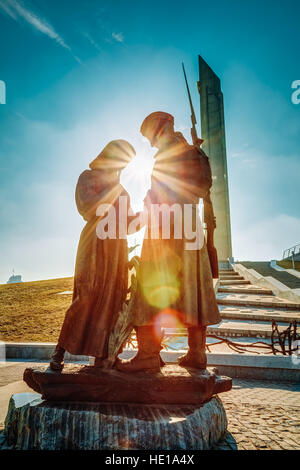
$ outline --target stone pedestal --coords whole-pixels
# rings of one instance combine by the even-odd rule
[[[201,405],[154,405],[91,403],[59,403],[44,401],[38,393],[26,393],[13,395],[10,402],[5,424],[5,429],[0,448],[5,449],[38,450],[177,450],[202,450],[209,449],[222,439],[226,433],[227,423],[226,415],[221,401],[217,395]]]
[[[214,395],[230,390],[232,386],[231,378],[217,375],[208,371],[202,371],[195,369],[186,369],[177,365],[168,365],[162,368],[161,372],[155,373],[140,372],[131,374],[127,374],[113,369],[101,369],[90,366],[66,365],[62,373],[52,371],[44,367],[26,369],[24,373],[24,381],[35,391],[41,394],[43,399],[54,401],[81,402],[97,402],[147,404],[201,404],[209,399]]]
[[[226,414],[221,401],[217,394],[230,390],[232,386],[231,379],[210,372],[183,368],[176,365],[164,366],[159,373],[145,373],[126,374],[115,370],[105,370],[89,366],[67,365],[62,373],[53,372],[45,367],[25,369],[24,380],[37,393],[17,394],[12,396],[5,424],[3,448],[62,450],[72,449],[95,450],[124,450],[128,449],[145,450],[184,450],[209,449],[225,436],[227,425]]]

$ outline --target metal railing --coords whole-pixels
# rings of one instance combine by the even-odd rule
[[[298,244],[288,249],[284,250],[283,254],[282,259],[286,259],[296,255],[300,253],[300,244]]]

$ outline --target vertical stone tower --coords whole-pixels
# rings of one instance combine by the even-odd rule
[[[200,55],[199,58],[199,76],[198,89],[200,96],[201,132],[201,136],[204,141],[202,146],[204,151],[209,156],[213,178],[213,182],[211,194],[217,226],[215,232],[214,240],[218,255],[220,269],[225,269],[229,267],[228,261],[232,256],[231,231],[227,166],[224,115],[223,95],[221,89],[220,79],[218,77]]]

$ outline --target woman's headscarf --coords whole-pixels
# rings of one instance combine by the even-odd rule
[[[128,163],[132,160],[136,153],[134,149],[130,143],[125,140],[120,139],[118,140],[114,140],[108,143],[96,158],[90,163],[89,167],[92,169],[109,169],[118,171],[126,167]]]

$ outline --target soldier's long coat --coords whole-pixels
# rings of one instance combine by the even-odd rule
[[[178,239],[152,239],[150,237],[143,242],[140,269],[138,276],[138,287],[134,304],[135,326],[150,324],[158,318],[168,326],[175,326],[168,321],[175,316],[186,326],[208,325],[215,324],[221,321],[214,290],[211,269],[205,239],[201,249],[186,250],[186,238]],[[150,204],[160,204],[164,203],[170,206],[175,203],[180,204],[182,208],[186,204],[192,204],[193,220],[194,229],[196,220],[200,223],[199,215],[197,207],[201,193],[201,175],[199,175],[199,158],[196,148],[187,144],[182,135],[176,134],[174,138],[174,142],[165,149],[157,153],[152,175],[151,188],[145,200],[145,205],[149,210]],[[199,239],[203,241],[203,231],[199,230]]]
[[[98,357],[105,357],[107,352],[107,344],[109,335],[115,323],[118,314],[126,297],[128,285],[128,252],[126,239],[99,239],[95,231],[100,218],[96,216],[96,210],[99,204],[114,204],[118,221],[118,212],[119,196],[125,196],[130,206],[129,195],[117,181],[108,186],[106,177],[101,170],[95,169],[83,172],[79,178],[76,189],[76,201],[78,210],[87,222],[81,233],[77,254],[74,281],[74,287],[72,304],[67,311],[61,331],[58,344],[72,354],[87,355]]]

